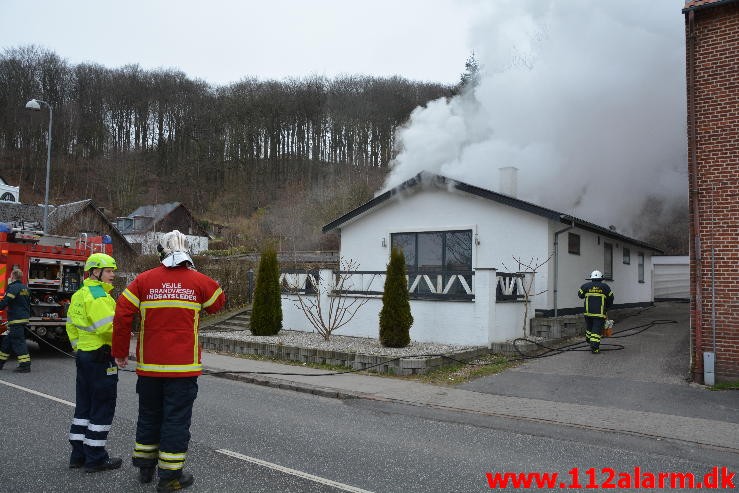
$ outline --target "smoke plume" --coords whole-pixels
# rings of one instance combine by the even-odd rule
[[[384,187],[391,188],[424,169],[485,188],[498,190],[498,169],[507,165],[519,168],[517,197],[605,225],[615,225],[619,231],[629,234],[635,230],[635,218],[649,196],[668,202],[684,202],[687,194],[685,50],[682,0],[656,1],[630,0],[500,0],[480,2],[480,20],[469,35],[480,69],[478,81],[450,99],[439,99],[415,110],[406,126],[399,132],[397,154]]]

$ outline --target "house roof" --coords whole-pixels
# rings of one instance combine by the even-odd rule
[[[151,217],[153,221],[147,226],[147,230],[151,228],[182,204],[179,202],[172,202],[172,203],[144,205],[139,207],[126,217],[133,218],[138,216]],[[121,230],[120,230],[122,234],[134,233],[134,224],[132,223],[129,225],[123,226]]]
[[[638,240],[619,234],[612,230],[572,216],[506,195],[458,181],[439,175],[424,171],[394,188],[375,197],[371,200],[350,211],[322,228],[324,233],[341,228],[345,224],[367,213],[372,209],[398,195],[418,186],[430,185],[442,188],[452,187],[457,190],[463,191],[479,197],[512,207],[555,221],[570,225],[602,235],[606,237],[628,242],[656,252],[663,253],[660,249]]]
[[[683,12],[686,12],[692,10],[697,10],[705,8],[712,7],[735,2],[736,0],[686,0],[685,5]]]

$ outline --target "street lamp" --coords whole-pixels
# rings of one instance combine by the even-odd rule
[[[45,105],[49,110],[49,123],[47,143],[47,158],[46,173],[45,196],[43,222],[43,233],[47,234],[48,218],[49,187],[50,173],[50,163],[52,140],[52,131],[53,109],[51,105],[43,100],[32,99],[27,102],[25,108],[30,110],[37,111],[41,111],[41,105]]]

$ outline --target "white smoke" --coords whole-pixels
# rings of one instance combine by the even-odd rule
[[[685,51],[682,0],[645,1],[641,0],[499,0],[480,2],[480,19],[470,36],[481,70],[478,86],[449,100],[441,99],[415,110],[398,136],[398,153],[384,187],[391,189],[424,169],[485,188],[497,190],[499,167],[519,167],[518,181],[520,198],[605,225],[615,224],[620,232],[631,232],[633,219],[648,194],[670,199],[684,198],[687,193]]]

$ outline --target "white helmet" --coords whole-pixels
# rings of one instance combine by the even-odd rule
[[[592,280],[601,280],[603,279],[603,275],[601,271],[597,270],[593,270],[590,276],[591,281]]]
[[[157,249],[160,255],[161,263],[167,267],[173,267],[189,261],[190,265],[195,265],[189,253],[189,243],[185,235],[177,230],[164,234],[161,238]]]

